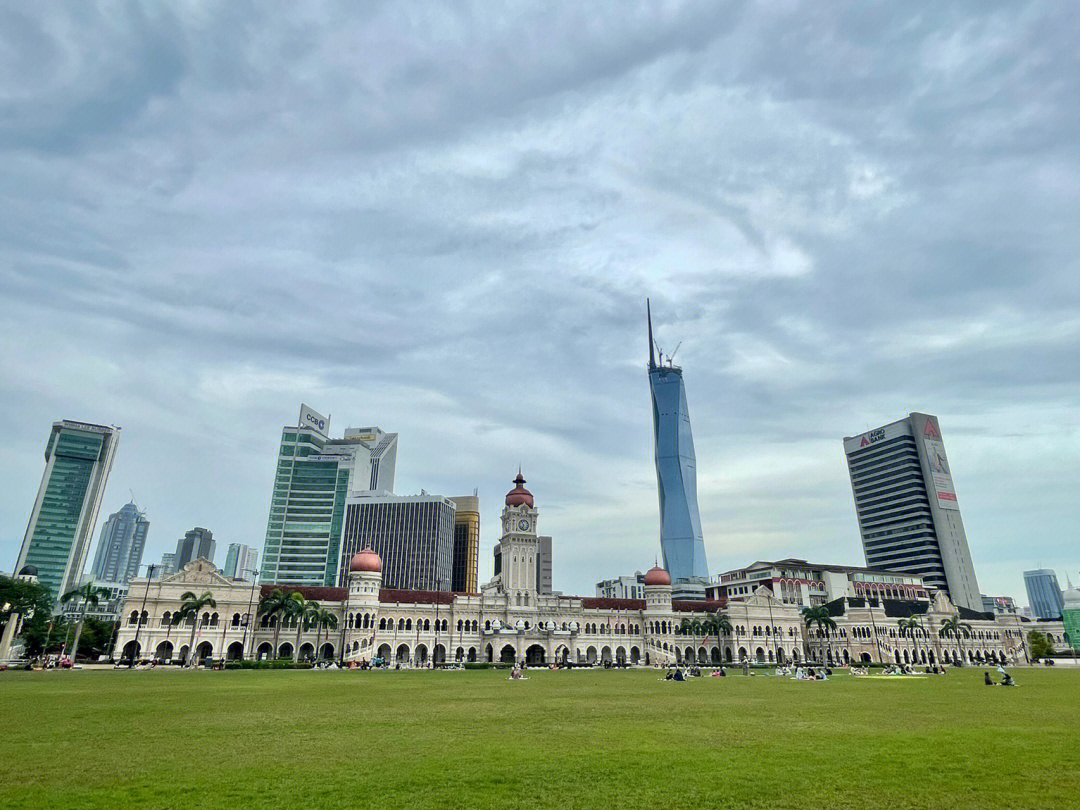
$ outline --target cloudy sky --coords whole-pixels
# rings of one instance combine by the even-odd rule
[[[520,462],[555,545],[555,587],[589,594],[598,579],[649,567],[658,551],[658,511],[651,450],[644,307],[650,295],[661,346],[680,349],[697,449],[700,503],[711,570],[787,555],[855,565],[863,561],[840,438],[921,410],[939,415],[981,588],[1025,599],[1020,571],[1041,565],[1077,575],[1080,459],[1080,17],[1071,3],[889,4],[622,2],[560,5],[414,4],[4,3],[0,18],[0,287],[2,291],[0,569],[12,568],[39,482],[50,422],[64,417],[123,426],[102,515],[134,497],[152,521],[146,562],[160,557],[193,524],[211,527],[219,543],[263,544],[280,426],[294,421],[301,401],[332,415],[332,432],[372,424],[400,433],[397,492],[480,492],[483,516],[481,577],[487,578],[503,497]]]

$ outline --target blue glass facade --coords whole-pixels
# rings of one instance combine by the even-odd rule
[[[649,376],[653,411],[654,441],[661,524],[661,544],[664,566],[674,580],[708,577],[708,571],[696,493],[696,459],[681,368],[670,365],[655,365],[650,359]]]

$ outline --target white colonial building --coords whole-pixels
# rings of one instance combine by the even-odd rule
[[[538,592],[536,570],[539,555],[538,510],[520,475],[506,497],[494,577],[476,594],[382,588],[382,559],[368,548],[352,557],[347,588],[260,585],[224,577],[206,560],[195,560],[176,573],[158,580],[132,580],[116,647],[122,659],[189,660],[191,650],[198,661],[281,658],[335,660],[343,663],[382,660],[394,665],[423,666],[453,661],[647,665],[686,662],[717,664],[749,660],[762,663],[815,661],[927,663],[969,661],[1023,662],[1027,659],[1024,635],[1034,625],[1007,614],[993,618],[953,606],[943,594],[921,601],[845,597],[827,604],[834,627],[807,627],[800,605],[777,598],[764,586],[739,599],[673,601],[670,575],[658,566],[644,574],[644,599],[563,596]],[[337,617],[334,630],[312,620],[259,611],[260,604],[277,590],[297,593]],[[186,593],[214,600],[176,624]],[[962,638],[941,637],[941,627],[954,616],[962,622]],[[719,634],[710,623],[722,612],[732,628]],[[902,633],[897,622],[916,616],[919,626]]]

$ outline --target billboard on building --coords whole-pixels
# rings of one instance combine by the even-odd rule
[[[299,425],[303,427],[309,427],[313,428],[326,438],[329,438],[329,418],[323,416],[302,403],[300,411]]]
[[[925,424],[923,441],[924,449],[938,503],[939,508],[959,511],[958,503],[947,458],[941,438],[940,432],[931,420],[927,419]]]
[[[878,443],[890,440],[902,435],[910,435],[910,429],[906,420],[901,420],[885,426],[871,430],[853,437],[845,437],[844,442],[845,453],[849,454]]]

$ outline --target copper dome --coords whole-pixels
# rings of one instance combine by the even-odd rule
[[[645,574],[644,581],[644,585],[648,586],[653,585],[661,585],[670,586],[672,581],[669,573],[664,569],[656,565]]]
[[[524,504],[530,507],[534,506],[533,496],[524,486],[525,481],[520,470],[514,480],[516,486],[506,495],[505,504],[508,506],[516,506]]]
[[[378,554],[371,548],[365,548],[353,556],[350,563],[350,572],[374,572],[381,573],[382,569],[382,561]]]

